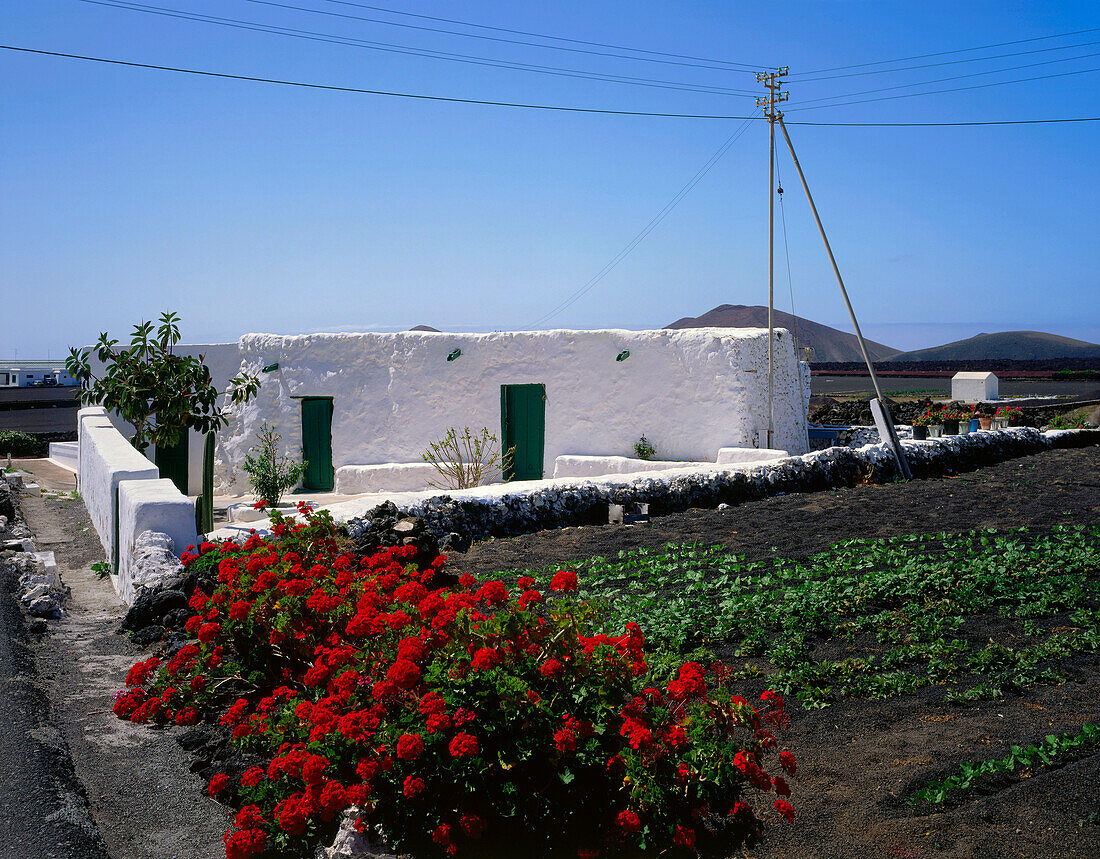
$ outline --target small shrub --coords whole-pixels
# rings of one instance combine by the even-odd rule
[[[248,475],[251,488],[258,499],[272,506],[278,505],[283,494],[296,485],[301,478],[307,466],[306,462],[297,463],[279,453],[280,434],[264,422],[258,434],[259,443],[256,448],[257,456],[253,457],[251,453],[246,456],[243,468]]]
[[[1089,426],[1084,417],[1072,414],[1064,414],[1056,416],[1050,421],[1050,429],[1078,429],[1085,428]]]
[[[633,446],[635,458],[643,460],[652,460],[656,453],[655,449],[643,434]]]
[[[478,486],[486,479],[497,474],[505,474],[511,467],[514,447],[502,452],[497,437],[484,427],[475,433],[465,426],[460,435],[455,427],[450,427],[443,438],[430,444],[428,450],[422,453],[422,459],[434,467],[440,476],[440,481],[430,483],[434,488],[458,490]]]
[[[40,455],[42,445],[35,436],[25,432],[14,430],[0,430],[0,455],[5,456],[10,453],[14,457],[30,457]]]

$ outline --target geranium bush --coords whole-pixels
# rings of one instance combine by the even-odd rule
[[[243,543],[205,544],[182,560],[199,577],[186,630],[196,636],[165,660],[154,657],[134,665],[114,706],[117,716],[136,722],[190,725],[205,719],[221,723],[243,750],[266,761],[236,776],[216,774],[209,784],[210,795],[241,807],[225,839],[227,857],[299,854],[332,835],[344,810],[354,808],[362,826],[380,826],[396,849],[422,856],[515,854],[521,838],[525,854],[685,855],[729,850],[759,835],[764,817],[794,818],[784,775],[771,775],[763,768],[769,756],[790,774],[797,768],[789,750],[780,752],[774,732],[790,723],[780,696],[769,691],[754,705],[722,688],[726,669],[688,661],[660,685],[649,674],[645,639],[636,623],[618,635],[592,634],[597,609],[575,597],[577,575],[562,570],[543,593],[521,578],[516,588],[466,576],[449,585],[442,555],[421,569],[411,563],[412,547],[390,548],[363,559],[345,551],[330,517],[303,507],[304,523],[275,518],[271,540],[253,534]]]

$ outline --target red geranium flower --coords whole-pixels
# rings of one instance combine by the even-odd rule
[[[422,754],[424,747],[423,738],[418,734],[404,734],[399,739],[396,746],[396,756],[402,760],[414,760]]]
[[[208,792],[211,797],[216,797],[228,788],[230,781],[229,776],[223,773],[219,773],[214,775],[211,779],[208,786]]]
[[[629,808],[620,812],[616,819],[616,823],[620,831],[625,834],[633,834],[638,833],[641,829],[641,822],[638,814]]]
[[[472,735],[464,733],[458,733],[452,739],[449,745],[449,750],[451,755],[456,758],[470,756],[478,754],[479,750],[479,744],[477,738]]]
[[[549,587],[553,591],[576,591],[578,586],[578,580],[575,572],[562,570],[557,573],[553,578]]]

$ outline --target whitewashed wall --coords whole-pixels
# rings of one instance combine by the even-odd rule
[[[215,481],[219,491],[248,491],[241,465],[264,421],[279,429],[286,451],[301,456],[301,396],[332,396],[334,403],[332,442],[334,465],[418,462],[422,451],[451,426],[487,427],[501,434],[500,385],[539,383],[546,385],[544,475],[551,476],[557,455],[628,455],[643,432],[662,458],[714,461],[719,447],[767,447],[767,330],[710,328],[645,331],[615,330],[477,334],[418,332],[387,334],[245,335],[239,342],[241,370],[254,373],[277,361],[280,369],[263,375],[258,399],[234,410],[230,425],[220,434]],[[793,339],[785,329],[775,330],[775,436],[772,446],[797,454],[807,451],[805,370],[799,365]],[[445,357],[457,347],[463,355],[451,363]],[[616,363],[617,353],[629,349],[629,359]]]
[[[135,449],[130,444],[105,416],[92,413],[79,418],[79,434],[80,440],[78,486],[93,526],[98,534],[108,560],[115,561],[118,518],[118,485],[123,480],[155,480],[160,477],[156,466]]]
[[[142,480],[124,480],[119,483],[119,566],[115,585],[120,597],[129,605],[135,601],[134,552],[139,535],[147,531],[161,532],[172,539],[174,553],[178,556],[190,545],[198,545],[199,541],[195,525],[195,509],[193,501],[181,493],[170,479],[146,479]]]

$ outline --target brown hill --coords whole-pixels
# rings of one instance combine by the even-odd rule
[[[814,347],[814,362],[863,361],[857,340],[854,335],[778,310],[773,310],[773,325],[791,330],[800,345]],[[767,327],[767,306],[726,305],[717,307],[698,317],[685,317],[665,327],[672,329],[702,327],[728,327],[733,328],[756,327]],[[900,351],[875,341],[866,340],[867,346],[872,360],[879,361],[889,359]]]
[[[930,348],[895,354],[888,360],[914,362],[941,361],[968,361],[998,359],[1024,360],[1077,359],[1100,358],[1100,345],[1049,333],[1032,331],[1012,331],[991,334],[983,333],[973,337]]]

